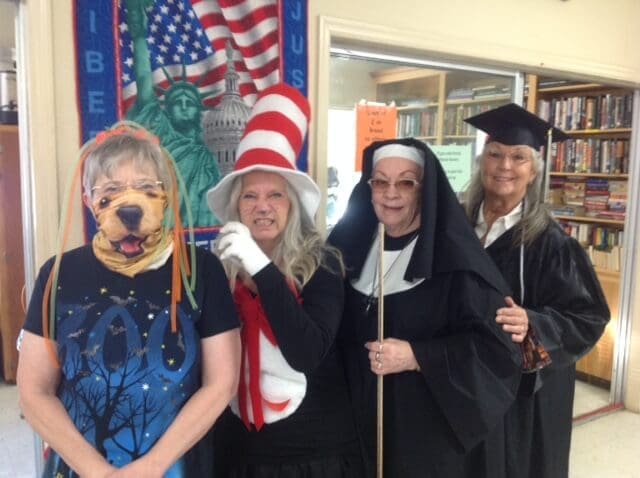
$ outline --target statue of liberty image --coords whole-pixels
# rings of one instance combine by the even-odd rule
[[[147,45],[148,22],[146,9],[153,6],[153,0],[126,0],[127,12],[127,23],[133,44],[133,57],[137,91],[136,101],[126,114],[127,118],[143,125],[159,137],[162,144],[172,155],[184,180],[187,190],[189,203],[193,218],[193,227],[204,227],[218,224],[218,220],[211,213],[206,202],[206,192],[219,181],[220,175],[216,157],[207,147],[202,139],[201,116],[204,109],[203,99],[213,93],[201,94],[196,84],[187,81],[186,68],[183,62],[182,79],[174,80],[163,67],[163,70],[170,84],[166,90],[158,89],[165,95],[162,103],[155,93],[149,49]],[[184,202],[181,206],[181,216],[185,222],[187,218]]]

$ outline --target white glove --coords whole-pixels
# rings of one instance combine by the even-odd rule
[[[231,260],[236,262],[249,274],[253,276],[271,262],[251,236],[249,228],[240,222],[228,222],[220,231],[220,236],[217,242],[217,247],[220,252],[220,260]]]

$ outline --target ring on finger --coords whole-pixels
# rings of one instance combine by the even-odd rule
[[[377,368],[380,369],[382,368],[382,364],[379,360],[377,363]]]
[[[375,355],[375,360],[379,362],[380,360],[380,352],[376,352]]]

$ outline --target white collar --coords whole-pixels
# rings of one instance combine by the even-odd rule
[[[417,242],[417,236],[400,250],[384,250],[383,266],[384,296],[400,292],[414,287],[424,281],[424,277],[410,282],[404,280],[404,276]],[[378,291],[376,286],[378,279],[379,237],[376,235],[371,246],[366,260],[361,271],[360,276],[356,279],[352,280],[353,287],[364,295],[374,297],[378,297]]]
[[[152,270],[156,270],[163,266],[167,261],[171,255],[173,251],[173,240],[167,246],[164,251],[162,251],[157,255],[156,259],[147,266],[144,271]]]
[[[523,202],[518,203],[509,213],[496,219],[492,225],[490,230],[488,231],[483,212],[484,204],[484,200],[479,207],[477,222],[475,228],[476,233],[479,238],[485,237],[484,247],[487,248],[498,238],[507,231],[516,225],[521,219],[523,207]]]
[[[506,230],[510,229],[518,223],[521,219],[522,212],[523,202],[521,201],[509,212],[505,215],[498,218],[496,221],[501,220],[505,221]],[[485,224],[483,209],[484,209],[484,200],[480,206],[477,221],[477,225]]]

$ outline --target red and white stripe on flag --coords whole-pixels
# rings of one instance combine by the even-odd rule
[[[161,66],[175,79],[181,79],[184,63],[188,81],[194,83],[199,80],[200,93],[219,92],[208,101],[215,104],[224,91],[227,58],[226,49],[227,42],[232,42],[234,67],[239,75],[240,92],[247,104],[253,105],[257,92],[280,82],[281,77],[280,7],[278,0],[159,0],[149,15],[149,31],[148,42],[151,48],[158,45],[164,48],[151,58],[152,62],[154,84],[165,89],[169,84]],[[122,90],[123,108],[126,112],[135,101],[136,85],[126,68],[131,66],[132,58],[127,53],[127,39],[121,23],[120,33],[121,55],[123,74]],[[205,46],[189,37],[187,42],[187,34],[191,35],[195,24],[209,44]],[[173,50],[177,54],[163,56],[163,52]],[[180,13],[175,15],[175,5],[180,6]],[[187,30],[181,34],[181,28]]]

